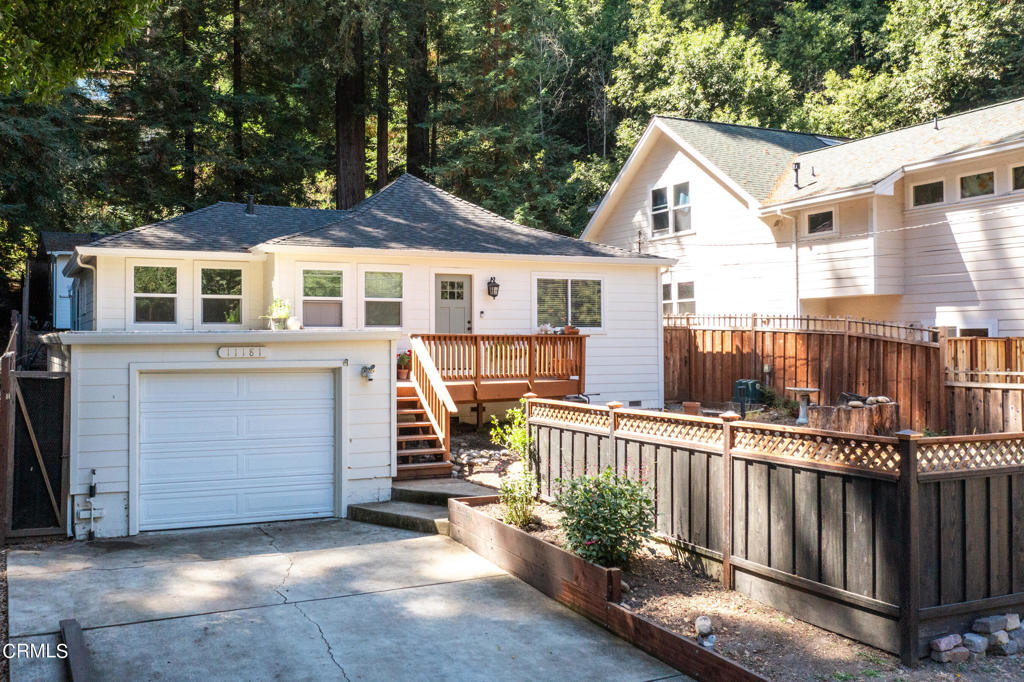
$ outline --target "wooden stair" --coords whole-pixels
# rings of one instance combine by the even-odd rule
[[[396,479],[427,478],[449,476],[452,468],[445,442],[433,427],[419,398],[412,382],[399,382],[397,389],[397,455],[398,469]]]

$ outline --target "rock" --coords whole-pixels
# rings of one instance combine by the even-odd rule
[[[974,662],[985,657],[987,655],[983,652],[971,652],[968,659],[968,662]]]
[[[953,663],[966,662],[969,658],[971,654],[966,648],[959,646],[948,650],[942,651],[932,651],[931,656],[932,660],[941,663]]]
[[[707,616],[702,615],[695,619],[695,628],[698,636],[706,636],[711,634],[712,630],[712,624],[711,619]]]
[[[847,403],[847,406],[853,408],[859,408],[864,407],[864,403],[861,401],[851,401]]]
[[[1003,656],[1015,655],[1019,650],[1019,646],[1016,641],[1008,641],[1008,642],[995,645],[988,650],[988,655]]]
[[[620,580],[620,584],[621,590],[624,593],[628,593],[632,590],[631,589],[629,585],[626,581],[622,580]]]
[[[948,651],[961,645],[963,640],[959,634],[950,634],[937,638],[931,641],[930,645],[932,650],[938,652]]]
[[[877,403],[878,403],[878,399],[875,397],[869,397],[865,402],[866,405],[873,405]]]
[[[1015,613],[1006,614],[1007,623],[1005,628],[1007,631],[1011,631],[1019,629],[1021,625],[1020,615]]]
[[[972,625],[972,630],[977,633],[986,634],[992,633],[1006,629],[1007,623],[1007,619],[1006,615],[994,615],[976,619]]]
[[[1021,650],[1024,651],[1024,628],[1019,628],[1008,633],[1011,640],[1016,642]]]
[[[984,653],[988,647],[989,642],[986,636],[973,633],[968,633],[962,636],[962,645],[971,652],[976,653]]]
[[[1004,630],[998,630],[998,631],[988,634],[988,640],[990,648],[995,646],[1008,644],[1010,639],[1007,632]]]
[[[887,404],[892,402],[892,401],[889,397],[885,396],[877,396],[876,399],[877,403],[883,404]]]

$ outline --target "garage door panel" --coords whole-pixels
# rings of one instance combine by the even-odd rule
[[[139,431],[139,528],[144,530],[330,516],[334,513],[335,483],[335,384],[333,371],[310,372],[268,372],[160,374],[143,374],[140,380]]]

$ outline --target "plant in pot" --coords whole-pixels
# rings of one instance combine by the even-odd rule
[[[578,335],[580,332],[580,330],[570,324],[566,324],[563,330],[565,335]]]
[[[260,317],[260,319],[267,319],[270,330],[279,330],[284,329],[290,314],[290,307],[287,300],[279,297],[273,299],[272,303],[269,307],[266,315]]]
[[[411,360],[411,352],[413,351],[409,350],[405,352],[397,355],[397,376],[398,380],[407,380],[410,372]]]

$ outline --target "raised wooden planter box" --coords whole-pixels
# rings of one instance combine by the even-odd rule
[[[497,496],[467,498],[449,499],[450,536],[498,566],[526,582],[550,597],[590,618],[615,634],[676,669],[699,680],[766,680],[760,676],[727,658],[624,608],[617,603],[621,597],[620,569],[601,567],[472,508],[497,502]]]

